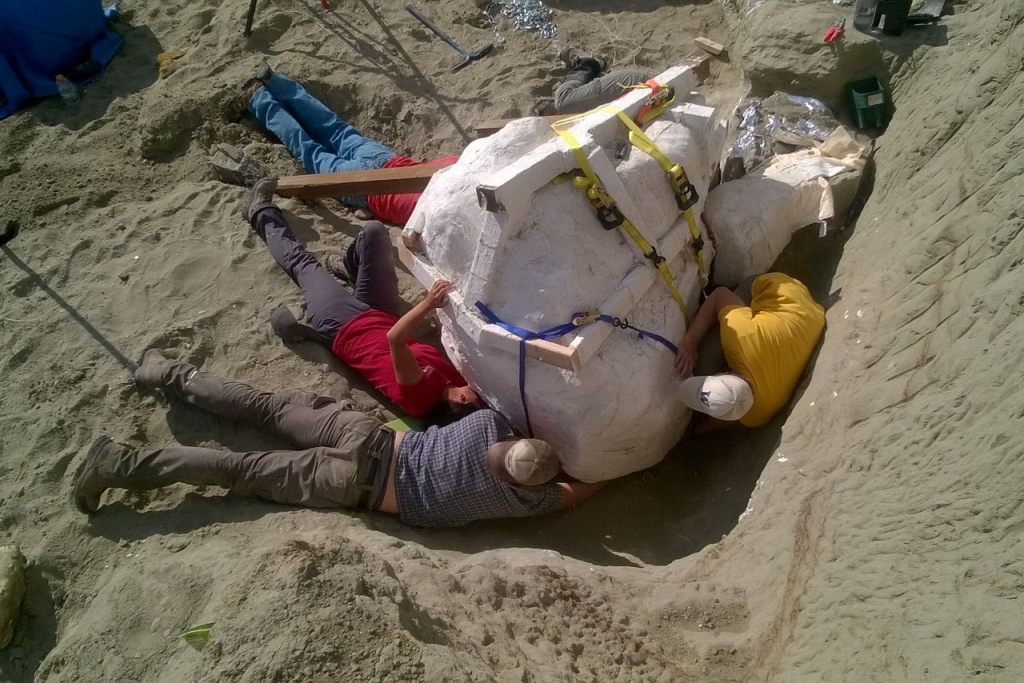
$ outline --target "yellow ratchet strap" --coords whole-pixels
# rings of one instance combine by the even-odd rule
[[[651,157],[665,170],[679,208],[685,216],[693,242],[699,273],[700,286],[705,286],[707,273],[704,266],[703,249],[704,243],[691,208],[699,199],[695,188],[688,178],[681,164],[674,164],[640,128],[624,112],[618,111],[617,116],[629,130],[629,142]]]
[[[601,182],[591,167],[578,141],[569,130],[562,130],[557,127],[564,121],[559,121],[554,124],[553,128],[565,141],[573,153],[584,175],[573,179],[573,186],[583,190],[595,210],[599,221],[606,231],[621,227],[630,237],[641,251],[645,258],[649,259],[658,271],[683,314],[687,315],[687,307],[681,295],[674,284],[674,279],[665,259],[620,210],[610,195],[605,191]]]

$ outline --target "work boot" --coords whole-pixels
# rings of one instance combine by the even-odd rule
[[[277,184],[277,178],[274,176],[268,176],[259,180],[252,186],[249,200],[242,208],[243,217],[251,224],[253,216],[261,209],[266,207],[273,206],[273,199]]]
[[[280,305],[270,314],[270,325],[277,336],[287,343],[293,343],[308,341],[320,344],[325,344],[325,339],[321,334],[309,326],[299,322],[288,306]]]
[[[133,375],[137,389],[156,389],[165,387],[168,377],[179,361],[170,358],[162,351],[154,348],[146,350],[141,357],[139,364]]]
[[[273,75],[273,71],[266,60],[262,60],[254,71],[253,77],[264,84],[268,82]]]
[[[119,461],[132,452],[129,448],[116,443],[108,436],[104,435],[94,441],[73,479],[73,499],[78,510],[85,514],[95,513],[98,509],[102,495],[108,488],[116,487],[115,472]]]
[[[606,64],[605,60],[583,52],[578,51],[569,44],[556,41],[557,53],[558,58],[569,71],[575,71],[585,66],[595,77],[605,70]]]
[[[604,65],[602,61],[592,57],[581,57],[576,59],[570,68],[570,72],[582,72],[586,73],[588,77],[588,81],[596,78],[600,76],[604,69]]]
[[[333,275],[347,285],[352,286],[353,279],[346,265],[345,257],[340,254],[329,254],[324,261],[324,267]]]
[[[250,78],[243,86],[237,95],[229,99],[225,107],[225,116],[229,122],[236,123],[240,121],[248,112],[248,108],[251,98],[260,88],[264,87],[263,82],[256,78]]]

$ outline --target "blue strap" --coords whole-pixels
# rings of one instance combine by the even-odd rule
[[[656,333],[641,329],[629,323],[628,319],[624,320],[603,314],[600,314],[597,319],[623,329],[629,329],[637,332],[640,339],[649,338],[662,344],[675,355],[678,353],[678,347],[673,343],[664,337]]]
[[[475,306],[488,321],[519,337],[519,368],[518,376],[520,396],[529,438],[534,436],[530,419],[525,389],[526,371],[526,342],[536,339],[549,340],[559,338],[580,327],[572,321],[586,314],[574,313],[570,321],[538,332],[532,332],[523,328],[506,323],[499,318],[482,301],[476,301]],[[662,344],[675,355],[678,351],[676,345],[658,334],[635,327],[625,320],[601,314],[589,319],[602,321],[623,329],[630,329],[638,333],[640,339],[649,338]]]
[[[548,340],[562,337],[578,327],[570,321],[538,332],[534,332],[506,323],[498,318],[487,306],[478,300],[475,305],[481,313],[490,323],[494,324],[519,337],[519,367],[518,378],[520,395],[529,438],[534,436],[526,398],[525,385],[526,361],[526,342],[536,339],[544,339]]]

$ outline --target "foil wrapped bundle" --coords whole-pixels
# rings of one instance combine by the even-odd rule
[[[533,30],[548,38],[552,38],[556,35],[557,27],[551,17],[551,10],[539,0],[495,0],[488,3],[483,10],[492,23],[496,23],[498,15],[504,16],[512,21],[514,30]]]

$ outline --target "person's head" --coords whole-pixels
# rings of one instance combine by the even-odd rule
[[[753,403],[753,395],[749,383],[736,374],[721,374],[719,375],[690,377],[682,383],[680,391],[683,403],[693,410],[703,413],[720,420],[733,421],[741,419],[750,409]]]
[[[465,415],[484,406],[479,394],[475,390],[468,386],[462,386],[458,387],[451,385],[446,387],[443,398],[448,404],[456,415]]]
[[[518,439],[499,442],[491,446],[487,452],[487,464],[489,472],[497,479],[518,485],[535,486],[547,483],[557,475],[560,469],[560,463],[554,450],[547,442],[536,439]]]
[[[467,386],[456,387],[452,385],[448,385],[443,392],[431,411],[426,417],[427,425],[442,427],[453,423],[472,412],[484,406],[483,401],[473,389]]]

